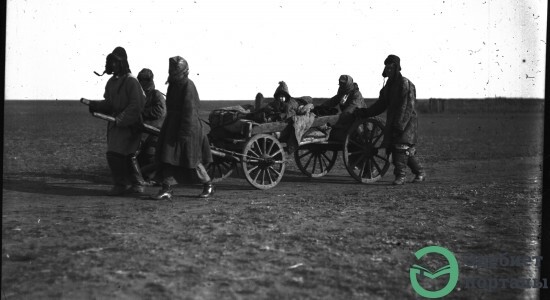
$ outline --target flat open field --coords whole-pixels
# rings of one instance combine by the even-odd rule
[[[408,299],[420,298],[411,287],[408,270],[416,261],[413,253],[428,244],[448,248],[457,257],[460,271],[459,283],[447,298],[454,299],[534,299],[538,290],[502,288],[486,289],[464,286],[465,280],[475,278],[537,278],[536,266],[513,267],[501,265],[489,268],[467,264],[464,258],[473,255],[538,256],[541,197],[543,114],[500,113],[496,114],[420,114],[418,154],[427,169],[428,179],[425,183],[391,187],[393,167],[381,181],[371,185],[358,184],[347,174],[340,155],[334,169],[326,177],[310,179],[301,174],[291,160],[283,179],[275,188],[263,191],[254,189],[244,178],[233,176],[218,184],[215,197],[207,201],[194,198],[201,191],[198,185],[181,185],[176,188],[174,201],[155,202],[144,198],[104,196],[111,184],[105,157],[105,123],[90,116],[83,105],[71,101],[7,102],[4,107],[4,141],[2,219],[2,299]],[[224,102],[204,102],[202,116],[213,108],[230,105]],[[426,264],[437,268],[437,260],[431,259]],[[146,193],[155,194],[157,187],[148,187]],[[437,289],[438,281],[428,284]]]

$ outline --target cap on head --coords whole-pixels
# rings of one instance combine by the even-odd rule
[[[398,71],[402,70],[401,69],[400,62],[400,58],[398,56],[391,54],[384,60],[384,64],[386,65],[392,63],[396,64],[397,68],[398,66]]]
[[[117,59],[120,61],[125,60],[127,60],[127,54],[124,48],[119,46],[114,49],[111,54]]]
[[[139,72],[137,77],[139,81],[148,81],[153,80],[154,76],[153,72],[149,69],[148,68],[144,68]]]
[[[280,95],[283,95],[287,97],[288,98],[290,98],[289,90],[287,85],[284,81],[280,81],[278,86],[274,94],[274,98],[276,98]]]

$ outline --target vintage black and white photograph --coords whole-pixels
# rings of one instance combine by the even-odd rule
[[[508,1],[484,0],[355,1],[333,0],[233,0],[128,1],[10,0],[6,1],[2,189],[2,270],[0,299],[536,299],[547,298],[550,263],[543,210],[544,142],[546,56],[548,2],[544,0]]]

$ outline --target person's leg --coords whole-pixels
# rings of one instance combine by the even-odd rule
[[[155,154],[157,139],[157,137],[151,135],[144,141],[140,152],[138,156],[138,162],[145,182],[151,182],[154,180],[156,171],[155,160]]]
[[[129,167],[128,177],[131,184],[131,186],[129,190],[127,190],[131,193],[135,193],[140,194],[144,192],[144,180],[141,173],[137,158],[134,154],[132,154],[127,156],[127,163]]]
[[[412,182],[414,183],[418,183],[424,181],[425,181],[426,175],[423,167],[420,163],[417,157],[415,156],[416,152],[416,148],[412,147],[411,147],[407,150],[408,152],[408,160],[407,164],[411,170],[413,174],[415,174],[416,175]]]
[[[161,200],[165,199],[168,200],[172,199],[173,191],[170,187],[176,183],[175,176],[177,171],[174,166],[167,164],[163,163],[159,165],[159,169],[157,170],[157,174],[161,183],[161,188],[158,193],[154,196],[152,196],[152,199],[157,200]]]
[[[401,185],[405,183],[406,177],[406,171],[408,158],[406,150],[400,145],[395,145],[392,152],[394,168],[395,179],[392,184],[395,185]]]
[[[195,169],[197,176],[199,179],[203,184],[203,190],[201,194],[198,196],[201,198],[207,198],[213,195],[214,193],[214,187],[210,177],[208,174],[206,169],[203,164],[199,162],[199,163]]]
[[[115,196],[124,194],[127,188],[126,174],[128,173],[127,168],[128,168],[126,158],[124,155],[109,151],[106,154],[107,161],[113,178],[113,185],[112,189],[108,193],[109,196]]]

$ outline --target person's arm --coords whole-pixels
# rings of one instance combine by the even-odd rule
[[[89,109],[90,113],[96,112],[105,114],[110,115],[111,113],[111,104],[110,95],[108,92],[108,87],[110,84],[111,80],[109,79],[105,87],[104,96],[103,94],[104,100],[98,101],[90,101],[89,105]]]
[[[152,94],[151,97],[152,97],[151,102],[151,106],[144,110],[143,112],[143,116],[144,120],[157,120],[161,118],[166,114],[165,103],[165,99],[163,95],[158,91],[155,90]]]
[[[124,110],[115,117],[116,121],[116,125],[121,127],[133,125],[137,123],[141,120],[141,113],[143,109],[145,102],[145,95],[137,79],[128,75],[124,83],[126,85],[122,88],[125,88],[129,103]]]
[[[320,106],[325,107],[334,107],[339,104],[339,100],[340,102],[338,95],[327,100],[320,105]]]
[[[413,111],[413,105],[415,101],[416,95],[415,88],[413,84],[409,80],[405,79],[402,83],[402,92],[400,96],[400,100],[401,102],[396,113],[396,117],[392,126],[399,131],[403,132],[410,119]]]
[[[387,99],[388,98],[383,96],[383,89],[382,89],[379,94],[379,98],[374,104],[367,108],[362,108],[358,109],[355,111],[355,115],[366,118],[376,116],[384,112],[387,108],[389,103],[388,103]]]
[[[195,128],[193,128],[193,115],[195,110],[198,110],[197,104],[199,100],[198,97],[198,93],[194,84],[191,80],[188,80],[183,95],[182,94],[183,99],[181,99],[182,103],[181,117],[180,132],[182,136],[186,136],[190,135]]]

